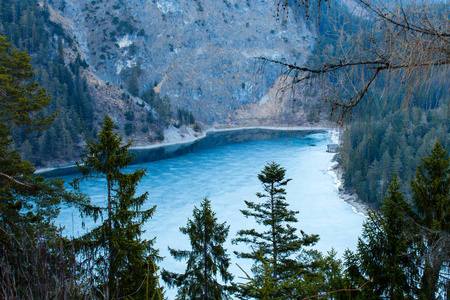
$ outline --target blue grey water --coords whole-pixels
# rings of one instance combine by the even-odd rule
[[[231,270],[236,278],[245,274],[236,266],[236,262],[246,271],[250,270],[251,262],[237,259],[233,254],[233,250],[248,251],[248,245],[232,245],[231,240],[239,229],[257,227],[254,219],[247,219],[240,213],[240,209],[245,209],[244,200],[258,201],[255,192],[262,192],[262,187],[257,176],[267,162],[274,161],[286,169],[287,178],[292,178],[287,187],[287,200],[292,210],[298,210],[298,228],[309,234],[320,234],[320,240],[315,248],[324,252],[329,251],[333,246],[340,256],[346,248],[355,250],[365,217],[354,210],[351,206],[340,199],[337,191],[335,179],[329,170],[332,164],[333,154],[326,152],[326,146],[330,141],[330,133],[320,133],[302,137],[293,137],[234,144],[212,148],[169,159],[142,164],[129,167],[129,172],[142,167],[147,168],[147,174],[139,184],[138,195],[148,190],[149,198],[144,208],[157,205],[156,211],[152,219],[145,226],[146,232],[144,238],[150,239],[156,237],[156,245],[164,259],[160,266],[170,271],[183,272],[185,263],[173,260],[167,250],[168,246],[177,249],[190,249],[189,239],[179,231],[179,227],[185,226],[188,218],[192,218],[192,211],[204,197],[208,197],[219,222],[226,222],[231,226],[226,247],[233,263]],[[94,226],[93,220],[85,220],[86,228],[82,229],[80,219],[77,212],[70,209],[63,209],[57,221],[64,227],[67,235],[78,236]],[[81,191],[88,194],[96,205],[105,205],[106,183],[100,179],[93,179],[81,185]],[[171,300],[175,293],[172,289],[167,294]],[[71,181],[75,175],[63,177],[67,181]]]

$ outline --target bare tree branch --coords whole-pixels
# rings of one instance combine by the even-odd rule
[[[343,114],[350,112],[352,108],[356,107],[362,100],[381,73],[387,74],[382,78],[390,78],[392,82],[396,82],[400,84],[408,83],[408,89],[409,93],[430,83],[437,69],[446,72],[450,63],[450,28],[449,9],[446,4],[408,2],[398,1],[387,2],[378,0],[355,0],[356,5],[349,18],[341,23],[330,36],[334,36],[334,44],[329,45],[305,62],[299,65],[295,63],[280,61],[266,57],[256,58],[265,63],[274,63],[286,68],[285,75],[293,76],[292,85],[318,78],[326,83],[323,88],[325,93],[331,94],[323,98],[330,104],[332,110],[340,109]],[[288,11],[292,8],[292,4],[285,0],[276,0],[279,9]],[[304,0],[293,0],[294,5],[303,6],[306,11],[310,10],[312,1]],[[356,34],[344,28],[358,28]],[[323,0],[318,0],[320,5]],[[422,76],[417,75],[420,71]]]
[[[364,287],[366,285],[371,282],[372,282],[372,280],[368,280],[368,281],[364,283],[364,284],[357,288],[351,289],[342,289],[334,291],[324,293],[307,297],[302,299],[303,300],[304,300],[321,297],[332,294],[340,292],[351,292],[358,291]]]
[[[33,189],[34,187],[25,183],[21,182],[10,176],[4,173],[1,173],[0,171],[0,176],[2,176],[12,181],[17,184],[28,188]]]
[[[402,28],[408,31],[412,31],[423,34],[435,36],[446,37],[450,37],[450,32],[440,32],[433,28],[432,27],[428,29],[423,27],[416,23],[412,23],[408,21],[408,15],[404,9],[404,8],[400,1],[399,8],[401,12],[401,15],[397,15],[393,12],[389,11],[386,6],[376,7],[374,4],[364,0],[357,0],[357,2],[363,6],[367,11],[372,12],[381,19],[386,21],[394,25]],[[427,20],[428,18],[426,12],[422,12]],[[432,23],[428,22],[430,25]]]

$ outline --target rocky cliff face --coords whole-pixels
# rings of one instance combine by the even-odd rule
[[[300,18],[288,18],[283,21],[277,20],[277,8],[275,0],[111,0],[49,0],[53,18],[60,22],[74,38],[77,50],[88,63],[90,72],[99,80],[120,89],[137,92],[136,87],[141,91],[154,88],[158,92],[169,97],[173,107],[187,108],[193,112],[197,119],[206,123],[257,123],[266,118],[277,120],[271,113],[271,106],[277,106],[276,101],[280,101],[270,89],[281,75],[279,66],[267,64],[261,74],[255,58],[262,56],[291,63],[304,61],[312,49],[315,38]],[[248,109],[254,106],[260,106],[273,103],[265,109],[263,116],[259,116],[261,110]]]

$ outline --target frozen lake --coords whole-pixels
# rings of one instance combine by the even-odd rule
[[[184,272],[184,262],[174,261],[168,252],[167,247],[178,249],[190,249],[189,239],[179,231],[179,227],[185,226],[188,218],[192,218],[192,211],[195,206],[199,207],[201,200],[208,196],[219,223],[226,222],[231,226],[226,246],[233,263],[230,270],[236,278],[244,275],[235,262],[249,272],[251,265],[251,261],[237,259],[233,254],[234,250],[249,250],[246,245],[232,245],[231,240],[241,228],[253,228],[256,224],[253,219],[247,219],[238,211],[245,208],[244,200],[257,201],[256,192],[262,192],[262,187],[257,176],[267,162],[274,161],[286,169],[287,178],[292,178],[288,185],[286,198],[292,210],[298,210],[298,228],[309,234],[319,234],[320,240],[315,248],[323,252],[329,251],[333,246],[341,256],[346,248],[355,250],[365,217],[355,212],[353,208],[339,198],[334,177],[328,170],[332,164],[332,154],[326,152],[326,146],[330,142],[330,133],[320,133],[302,137],[294,137],[243,143],[211,148],[169,159],[147,163],[129,167],[130,171],[143,167],[147,167],[147,174],[139,185],[138,194],[149,191],[148,207],[158,205],[154,217],[146,225],[145,239],[156,237],[156,245],[164,259],[160,266],[170,271]],[[64,209],[57,220],[65,229],[67,235],[78,236],[86,231],[81,228],[81,222],[76,211]],[[81,191],[90,195],[93,202],[101,204],[105,202],[106,186],[105,181],[93,179],[81,185]],[[85,220],[87,230],[94,225],[91,220]],[[173,300],[175,291],[168,291],[167,296]],[[72,180],[74,175],[62,177],[68,182]]]

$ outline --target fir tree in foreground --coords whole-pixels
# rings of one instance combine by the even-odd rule
[[[265,260],[260,250],[254,252],[255,256],[259,263],[255,265],[254,273],[259,275],[252,277],[248,274],[244,272],[246,282],[236,284],[238,292],[245,291],[245,295],[237,293],[238,299],[262,299],[266,300],[273,299],[310,299],[323,297],[325,292],[333,295],[333,299],[349,299],[348,290],[342,289],[349,286],[348,282],[345,277],[345,272],[343,266],[342,261],[336,257],[337,253],[333,248],[325,256],[317,250],[309,250],[302,253],[302,257],[312,262],[304,265],[300,273],[282,281],[276,280],[273,276],[273,262]]]
[[[181,232],[189,236],[192,250],[177,250],[169,248],[171,254],[176,260],[187,259],[187,264],[185,274],[180,274],[169,272],[165,270],[162,273],[163,280],[171,287],[178,287],[178,299],[227,299],[227,287],[216,280],[218,272],[222,280],[225,284],[233,279],[231,274],[227,270],[230,263],[230,259],[222,245],[228,236],[229,228],[225,223],[218,223],[214,213],[211,209],[211,204],[209,199],[205,198],[201,203],[200,208],[195,207],[193,213],[193,220],[189,219],[186,227],[179,228]]]
[[[259,225],[265,226],[266,231],[260,232],[255,229],[248,229],[238,230],[237,237],[232,243],[245,243],[251,245],[253,249],[251,252],[234,252],[240,258],[247,258],[255,260],[255,264],[260,264],[262,257],[266,262],[271,262],[273,270],[272,277],[275,283],[281,280],[287,280],[301,271],[304,265],[292,255],[299,254],[302,247],[314,245],[318,240],[318,235],[306,235],[303,231],[299,231],[303,237],[299,237],[296,233],[297,229],[290,225],[298,221],[296,217],[297,211],[288,210],[288,204],[285,197],[286,193],[284,188],[291,179],[285,179],[285,169],[275,162],[268,163],[257,177],[263,185],[264,193],[257,193],[256,196],[264,201],[257,203],[246,201],[245,202],[249,210],[240,210],[247,217],[254,217]],[[252,271],[258,271],[257,265],[255,265]]]
[[[361,263],[361,267],[367,278],[373,279],[373,284],[369,285],[369,289],[362,292],[368,297],[380,297],[385,296],[390,299],[412,299],[416,289],[414,282],[418,275],[416,265],[417,259],[410,242],[409,232],[411,233],[410,221],[408,215],[410,208],[409,204],[405,201],[401,192],[396,173],[389,184],[388,192],[383,201],[380,211],[373,211],[369,212],[368,220],[364,223],[362,237],[359,238],[357,250]]]
[[[413,200],[417,210],[417,214],[414,219],[419,225],[422,238],[419,242],[423,245],[424,252],[422,256],[424,268],[420,284],[420,292],[419,297],[423,299],[437,299],[436,295],[443,289],[450,290],[449,282],[448,278],[442,276],[442,271],[448,268],[450,261],[450,242],[449,238],[450,228],[450,158],[447,157],[447,152],[442,146],[437,140],[428,157],[423,158],[421,163],[418,167],[415,179],[411,181],[411,185],[413,193]]]
[[[122,138],[118,133],[113,132],[114,124],[110,117],[106,116],[100,133],[98,143],[88,142],[88,154],[77,165],[83,177],[74,179],[73,186],[78,189],[80,181],[95,177],[102,177],[106,179],[107,195],[105,203],[107,207],[93,206],[86,206],[83,212],[88,216],[92,216],[96,220],[101,214],[102,223],[79,239],[80,250],[86,262],[93,263],[95,268],[90,275],[94,283],[92,290],[93,296],[108,299],[115,299],[123,297],[132,297],[136,299],[145,299],[150,293],[150,298],[157,299],[161,298],[160,292],[157,288],[154,265],[158,258],[158,251],[153,248],[153,240],[141,240],[141,236],[144,232],[142,228],[145,222],[151,218],[156,206],[146,210],[140,210],[147,199],[148,192],[139,196],[135,196],[138,183],[145,174],[146,169],[138,169],[131,173],[125,173],[120,171],[132,163],[133,156],[128,154],[131,142],[121,146]]]
[[[353,284],[357,286],[370,279],[374,282],[361,290],[358,299],[378,299],[382,298],[397,299],[447,299],[450,291],[450,282],[447,272],[450,261],[449,217],[450,197],[450,161],[445,150],[440,143],[436,142],[429,156],[422,159],[422,163],[418,166],[415,179],[411,181],[413,203],[407,202],[399,191],[398,177],[394,176],[380,211],[370,213],[368,221],[364,225],[362,237],[359,241],[356,255],[347,251],[347,272]]]

